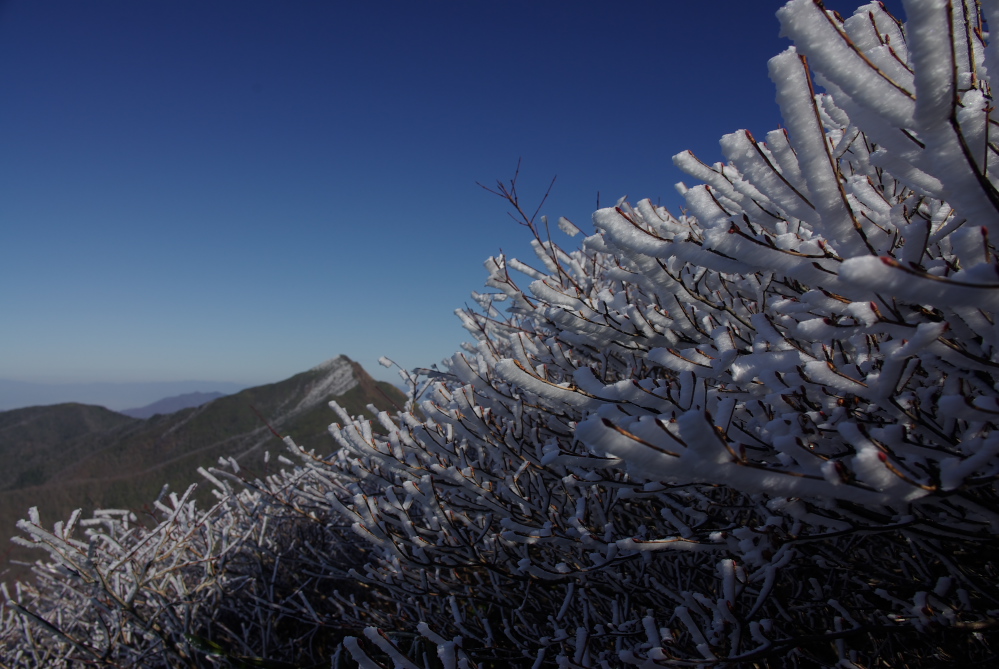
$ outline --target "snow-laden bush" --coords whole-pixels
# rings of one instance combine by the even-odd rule
[[[151,530],[107,513],[80,543],[62,525],[50,534],[31,521],[22,524],[55,558],[36,584],[19,586],[4,610],[1,646],[11,667],[67,657],[132,666],[228,663],[256,667],[263,659],[369,667],[765,665],[784,666],[936,666],[993,660],[999,614],[997,543],[999,273],[994,255],[999,212],[989,72],[999,72],[999,47],[987,44],[983,21],[999,26],[999,5],[962,0],[908,0],[905,28],[874,2],[844,21],[812,0],[793,0],[777,15],[795,46],[769,63],[786,126],[759,141],[743,130],[721,139],[728,164],[705,165],[687,152],[674,161],[702,185],[682,189],[688,209],[679,217],[646,201],[599,210],[593,218],[597,231],[574,252],[563,251],[527,216],[541,268],[503,257],[489,259],[489,293],[475,295],[480,308],[458,312],[474,340],[441,371],[414,378],[410,411],[378,417],[387,437],[339,409],[333,454],[306,452],[289,443],[300,464],[268,478],[251,480],[235,466],[211,472],[221,502],[205,513],[178,499],[161,508],[167,519]],[[500,191],[520,211],[514,183]]]

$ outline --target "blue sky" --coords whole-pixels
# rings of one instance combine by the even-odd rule
[[[586,230],[599,193],[604,205],[625,194],[679,206],[671,155],[688,148],[709,161],[719,160],[718,137],[742,127],[761,135],[781,122],[765,63],[786,46],[773,13],[783,3],[769,0],[566,2],[504,0],[350,2],[219,0],[78,1],[14,0],[0,4],[0,358],[0,378],[37,382],[124,382],[202,379],[254,384],[280,380],[342,352],[382,379],[396,379],[375,362],[383,354],[408,367],[431,365],[454,352],[467,337],[453,314],[484,281],[483,261],[501,249],[528,260],[526,231],[508,219],[504,203],[475,185],[509,178],[522,159],[520,188],[526,202],[535,204],[554,175],[558,177],[544,214],[568,217]],[[826,2],[844,14],[854,2]]]

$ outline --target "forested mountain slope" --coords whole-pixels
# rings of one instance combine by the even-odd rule
[[[130,509],[139,512],[150,507],[164,485],[182,491],[193,482],[199,482],[198,467],[218,466],[219,458],[234,458],[250,471],[265,473],[264,451],[282,451],[284,446],[270,429],[289,434],[311,447],[330,450],[334,445],[326,429],[333,417],[327,404],[331,399],[350,406],[357,414],[364,414],[368,403],[389,411],[404,403],[403,393],[390,384],[375,381],[356,363],[342,356],[280,382],[250,388],[197,407],[140,420],[99,407],[77,404],[25,408],[0,413],[0,545],[7,560],[35,560],[40,555],[9,543],[16,531],[13,525],[34,505],[48,523],[65,517],[77,507],[89,512],[98,508]],[[205,501],[210,497],[203,485],[198,498]]]

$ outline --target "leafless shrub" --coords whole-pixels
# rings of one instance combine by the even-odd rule
[[[91,521],[89,544],[72,540],[71,522],[48,533],[31,520],[21,526],[52,556],[35,583],[8,594],[0,636],[10,667],[64,659],[131,666],[281,661],[371,667],[561,666],[943,666],[994,663],[999,596],[996,565],[999,394],[996,389],[999,278],[993,241],[999,222],[989,69],[999,70],[996,47],[986,45],[981,12],[999,26],[997,5],[943,0],[913,0],[905,28],[874,2],[844,21],[811,0],[793,0],[779,14],[796,46],[770,62],[786,126],[759,142],[745,131],[722,138],[729,164],[705,165],[687,152],[674,161],[704,185],[683,189],[689,210],[678,217],[646,200],[596,211],[596,233],[569,253],[552,241],[547,221],[521,207],[514,181],[496,188],[533,236],[541,269],[501,256],[488,261],[490,293],[474,295],[479,308],[459,313],[473,340],[445,368],[411,376],[412,400],[404,412],[378,415],[384,437],[338,407],[332,454],[307,452],[287,440],[296,465],[261,481],[222,469],[205,472],[218,488],[219,505],[202,513],[180,497],[160,506],[164,522],[149,531],[110,511]],[[558,227],[571,235],[579,230],[563,218]],[[811,73],[827,92],[814,93]]]

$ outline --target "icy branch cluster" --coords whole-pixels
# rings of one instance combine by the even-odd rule
[[[999,47],[988,45],[982,21],[999,26],[999,4],[962,0],[910,0],[905,27],[874,2],[844,21],[812,0],[793,0],[777,14],[795,46],[769,62],[785,124],[759,141],[744,130],[721,138],[727,164],[706,165],[687,152],[674,162],[702,185],[681,188],[688,208],[679,217],[647,200],[596,211],[595,234],[567,253],[526,213],[540,267],[499,256],[488,261],[490,293],[476,294],[478,308],[458,312],[474,340],[441,371],[412,379],[413,403],[397,415],[380,414],[377,427],[343,412],[329,429],[338,448],[329,456],[288,445],[299,464],[267,478],[253,478],[232,465],[207,473],[217,487],[218,506],[202,513],[181,498],[160,506],[165,520],[148,530],[108,511],[92,521],[88,544],[71,538],[68,524],[48,533],[30,520],[22,525],[54,558],[36,583],[9,594],[0,641],[12,667],[46,658],[102,655],[124,666],[280,659],[366,667],[649,667],[781,662],[781,666],[939,665],[942,660],[984,661],[999,622],[995,553],[999,528],[999,376],[999,280],[993,240],[999,230],[999,200],[989,72],[999,72]],[[515,182],[499,190],[520,213]],[[563,218],[558,227],[573,235],[579,229]]]

